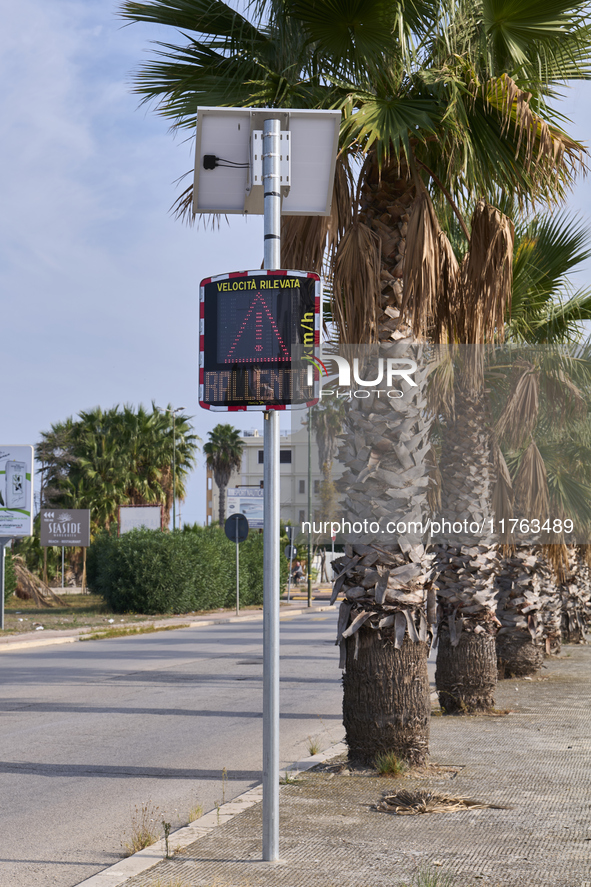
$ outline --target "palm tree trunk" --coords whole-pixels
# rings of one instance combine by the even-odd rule
[[[549,624],[544,620],[543,611],[546,601],[542,589],[542,576],[544,572],[544,564],[531,547],[522,547],[503,560],[497,579],[498,591],[497,615],[501,623],[497,638],[497,654],[499,678],[520,677],[532,675],[542,667]]]
[[[455,646],[448,625],[440,627],[436,671],[436,684],[441,707],[446,713],[486,711],[494,707],[494,696],[497,680],[495,636],[485,631],[479,633],[463,631]]]
[[[223,529],[225,523],[226,515],[226,496],[227,484],[220,484],[219,487],[219,526]]]
[[[591,613],[591,587],[589,581],[589,569],[586,557],[582,557],[580,552],[574,546],[568,546],[567,556],[568,560],[567,574],[564,581],[560,586],[561,606],[561,630],[562,640],[566,643],[585,643],[585,630],[589,624]]]
[[[404,261],[406,250],[406,237],[411,206],[416,194],[416,189],[403,159],[381,169],[374,157],[372,168],[365,180],[361,195],[359,217],[378,237],[380,242],[381,263],[380,284],[381,291],[372,320],[367,330],[368,334],[372,333],[377,340],[384,342],[398,339],[400,322],[398,310],[402,305]]]
[[[390,750],[414,764],[424,761],[428,753],[430,697],[426,666],[429,631],[426,615],[435,620],[435,595],[430,589],[432,560],[420,538],[408,536],[402,531],[389,536],[371,532],[349,537],[353,543],[334,566],[342,571],[333,588],[333,598],[343,587],[346,599],[339,623],[339,635],[355,628],[357,618],[368,623],[348,639],[341,641],[341,666],[345,668],[343,710],[350,759],[372,763],[378,753]],[[390,521],[424,521],[428,510],[430,427],[425,400],[426,371],[414,376],[419,388],[404,392],[404,401],[393,402],[371,390],[369,398],[348,403],[341,459],[346,469],[336,488],[347,493],[341,507],[344,520],[379,521],[382,527]],[[401,312],[407,229],[416,189],[402,159],[380,169],[375,158],[370,158],[361,191],[359,221],[373,232],[379,247],[380,275],[375,304],[363,304],[363,321],[354,326],[361,331],[353,338],[348,327],[347,307],[353,315],[360,307],[353,293],[341,316],[344,341],[359,343],[380,342],[386,356],[411,357],[421,366],[422,352]]]
[[[498,557],[494,538],[484,534],[476,545],[474,537],[458,535],[458,544],[450,547],[443,545],[438,548],[438,588],[440,619],[436,675],[436,683],[441,707],[447,711],[467,712],[484,710],[493,706],[497,672],[495,637],[499,623],[495,613],[495,575],[498,569]],[[465,521],[488,527],[487,519],[492,512],[491,506],[495,474],[491,456],[492,446],[483,394],[461,377],[455,388],[455,421],[445,431],[440,462],[441,482],[441,516],[451,524]]]
[[[345,727],[350,760],[372,766],[377,754],[393,751],[400,758],[414,764],[424,764],[429,746],[430,702],[427,668],[427,644],[412,642],[408,636],[397,650],[393,638],[394,630],[384,631],[381,640],[376,639],[376,631],[363,628],[346,642],[346,670],[343,676],[343,722]]]
[[[426,615],[427,596],[430,585],[432,555],[428,554],[420,538],[402,530],[383,532],[387,524],[423,520],[427,512],[428,472],[425,458],[429,450],[430,421],[426,413],[423,393],[427,370],[421,367],[420,347],[406,337],[396,354],[405,357],[412,353],[420,368],[415,377],[419,387],[409,388],[395,406],[377,389],[370,391],[370,397],[346,402],[344,444],[339,455],[346,468],[336,487],[345,493],[341,508],[352,529],[344,556],[333,563],[338,575],[333,590],[333,600],[342,589],[346,593],[339,620],[341,666],[345,668],[343,708],[350,759],[371,762],[386,749],[416,764],[428,754],[429,686],[426,677],[427,644],[429,637]],[[354,531],[357,520],[364,530]]]

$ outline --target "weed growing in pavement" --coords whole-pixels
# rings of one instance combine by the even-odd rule
[[[169,845],[169,839],[171,828],[171,823],[164,820],[162,820],[162,824],[164,833],[165,847],[165,858],[170,858]]]
[[[216,800],[214,803],[217,813],[217,824],[219,827],[220,821],[220,802]]]
[[[403,884],[399,887],[453,887],[455,880],[451,874],[439,870],[431,866],[420,866],[410,884]]]
[[[224,767],[222,771],[222,804],[225,804],[226,788],[227,786],[228,776],[226,767]]]
[[[377,755],[374,761],[374,765],[380,776],[398,777],[404,774],[408,768],[406,764],[398,758],[394,752],[386,752]]]
[[[298,772],[295,770],[293,774],[286,770],[284,777],[280,778],[280,785],[284,785],[297,784],[301,782],[301,779],[298,778]]]
[[[103,631],[97,632],[87,635],[80,636],[79,640],[83,641],[100,640],[140,635],[141,634],[149,634],[180,629],[189,627],[188,623],[168,626],[150,626],[128,629],[124,628],[120,629],[110,629]]]
[[[190,823],[202,817],[203,813],[203,804],[198,803],[189,810],[188,817],[188,822]]]
[[[158,811],[158,807],[154,807],[151,800],[140,805],[136,805],[131,815],[131,829],[128,837],[126,830],[123,833],[122,845],[128,856],[132,855],[137,852],[153,844],[158,838],[156,823]]]
[[[308,736],[308,751],[311,757],[319,753],[321,749],[320,744],[318,737],[311,738],[313,737]]]

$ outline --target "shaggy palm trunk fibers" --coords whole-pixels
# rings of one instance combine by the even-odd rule
[[[343,716],[350,761],[372,766],[378,753],[393,752],[400,758],[414,765],[424,764],[428,751],[430,715],[430,696],[427,666],[427,643],[413,642],[407,636],[398,650],[395,646],[394,639],[384,631],[380,639],[377,631],[361,629],[358,633],[359,640],[355,659],[356,636],[347,640],[346,670],[343,676]]]
[[[521,632],[517,634],[502,634],[497,636],[496,641],[498,672],[498,678],[521,677],[534,675],[542,666],[544,659],[544,646],[534,645],[529,633]]]
[[[436,683],[441,708],[447,713],[485,711],[494,706],[494,694],[497,678],[497,663],[495,637],[485,632],[477,634],[470,632],[462,632],[457,646],[452,646],[449,631],[444,626],[439,637],[436,667]]]

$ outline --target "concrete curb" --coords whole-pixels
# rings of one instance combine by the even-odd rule
[[[203,837],[252,806],[262,802],[262,783],[261,783],[213,811],[209,812],[197,820],[171,834],[169,838],[169,847],[175,851],[181,850]],[[159,863],[165,856],[165,840],[161,839],[146,849],[140,851],[81,882],[73,887],[117,887]],[[286,773],[303,772],[346,752],[347,748],[343,741],[330,747],[325,751],[293,763],[279,773],[280,779],[285,779]]]
[[[37,641],[30,640],[32,641],[13,642],[7,641],[0,645],[0,652],[11,650],[25,649],[29,647],[41,647],[59,644],[68,644],[77,642],[80,639],[76,637],[62,637],[58,638],[45,638]]]
[[[48,646],[58,644],[76,643],[87,638],[88,636],[99,632],[104,629],[97,629],[76,636],[45,638],[34,639],[23,641],[8,639],[0,639],[0,653],[31,648]],[[255,614],[224,616],[211,619],[204,619],[188,623],[184,621],[178,630],[241,622],[259,621],[263,619],[262,610]],[[302,607],[295,609],[285,609],[280,612],[280,620],[286,616],[295,616],[307,613],[317,613],[336,608],[328,604],[318,606]],[[105,640],[121,640],[144,635],[140,630],[137,635],[131,634],[115,638],[105,638]],[[176,630],[173,623],[170,627],[166,626],[170,630]],[[142,623],[137,623],[137,627],[141,628]],[[143,623],[148,626],[154,623]]]

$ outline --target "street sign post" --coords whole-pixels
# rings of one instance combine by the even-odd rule
[[[33,446],[0,446],[0,630],[4,630],[5,559],[5,549],[14,537],[32,536],[33,488]]]
[[[239,543],[247,540],[249,529],[249,524],[248,519],[242,514],[238,513],[230,516],[226,520],[224,528],[227,538],[235,542],[236,546],[236,615],[239,615]]]
[[[341,112],[280,109],[198,108],[194,192],[194,213],[262,213],[264,217],[264,272],[276,272],[280,270],[281,214],[330,216]],[[307,406],[310,399],[293,398],[293,378],[289,395],[279,391],[279,380],[262,374],[270,365],[277,370],[282,360],[289,367],[286,355],[292,344],[303,345],[303,358],[314,358],[319,342],[320,295],[315,298],[315,320],[313,345],[294,328],[293,318],[298,316],[290,297],[291,333],[277,323],[289,302],[264,300],[261,272],[248,272],[240,275],[245,283],[255,278],[254,292],[262,294],[240,305],[235,301],[235,315],[229,318],[235,332],[229,348],[215,336],[216,359],[229,376],[226,382],[221,375],[216,396],[207,396],[205,373],[206,348],[213,348],[213,337],[205,337],[206,295],[202,286],[200,330],[200,404],[206,408],[264,411],[263,704],[263,860],[276,861],[279,857],[279,542],[280,534],[279,467],[279,410]],[[308,272],[268,274],[267,279],[315,279]],[[232,287],[217,294],[251,292]],[[244,338],[235,322],[241,310]],[[249,323],[254,322],[254,333],[245,333]],[[286,294],[298,288],[285,286],[282,291]],[[265,355],[269,361],[256,360]]]
[[[288,592],[287,597],[288,603],[290,600],[291,585],[292,571],[292,562],[297,552],[295,546],[288,544],[284,550],[284,555],[289,559],[288,582]]]

